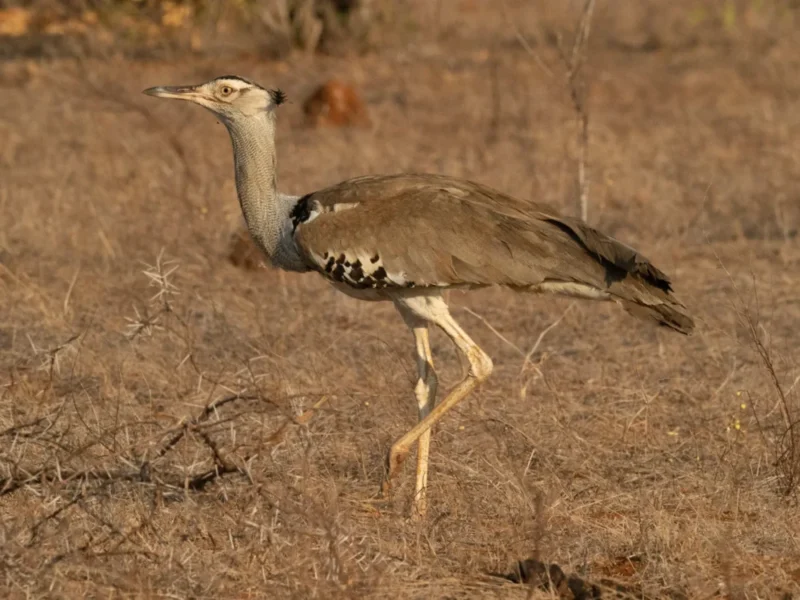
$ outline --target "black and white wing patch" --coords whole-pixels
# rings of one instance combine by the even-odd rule
[[[320,273],[327,278],[333,281],[346,284],[354,288],[360,289],[414,288],[416,284],[403,273],[392,272],[385,267],[379,253],[369,253],[349,251],[344,252],[329,250],[319,255],[312,253],[311,257]]]
[[[302,253],[310,263],[310,266],[332,281],[346,284],[357,289],[409,288],[416,286],[404,273],[393,272],[384,265],[378,252],[356,251],[351,249],[329,248],[320,252],[307,248]],[[310,223],[323,213],[335,213],[355,208],[358,203],[341,203],[323,206],[314,198],[313,193],[299,198],[290,215],[293,236],[298,235],[298,229]]]

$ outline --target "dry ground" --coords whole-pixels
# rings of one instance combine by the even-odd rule
[[[420,170],[463,176],[574,212],[575,123],[547,31],[550,14],[509,1],[508,16],[531,39],[538,59],[526,51],[500,11],[484,3],[418,4],[399,26],[406,28],[383,52],[355,59],[295,56],[285,62],[200,58],[157,63],[138,61],[5,63],[0,81],[0,478],[0,586],[5,597],[256,598],[267,597],[524,598],[526,588],[488,576],[534,554],[593,580],[611,577],[651,597],[771,598],[800,591],[800,515],[786,475],[792,462],[775,458],[788,445],[777,384],[798,420],[800,163],[800,58],[786,21],[740,22],[727,33],[718,26],[687,25],[678,10],[621,15],[598,4],[591,59],[591,223],[637,247],[669,274],[699,323],[691,339],[655,330],[610,305],[531,297],[498,290],[452,295],[454,313],[496,361],[492,380],[444,420],[433,437],[429,517],[418,524],[408,519],[413,463],[408,465],[389,505],[373,504],[389,444],[415,421],[411,338],[390,306],[361,304],[337,294],[315,277],[243,271],[226,262],[226,244],[237,217],[230,146],[225,130],[200,108],[155,101],[138,93],[150,85],[193,82],[232,71],[284,89],[295,102],[281,110],[278,148],[281,188],[299,193],[358,174]],[[372,129],[313,130],[302,126],[301,99],[330,74],[357,83],[372,113]],[[464,369],[444,336],[434,333],[435,352],[444,387],[456,381]],[[764,367],[743,317],[745,307],[774,363],[775,381]],[[317,402],[320,409],[309,419],[296,417]],[[160,253],[167,284],[156,273]]]

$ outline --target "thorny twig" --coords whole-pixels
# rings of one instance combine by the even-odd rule
[[[761,420],[755,410],[755,403],[751,401],[749,403],[765,446],[771,448],[775,455],[774,465],[783,484],[783,491],[788,495],[796,493],[800,476],[800,419],[795,418],[791,395],[794,384],[787,391],[781,382],[776,371],[773,353],[771,349],[762,339],[758,329],[767,332],[759,322],[759,310],[757,288],[754,273],[752,284],[756,306],[755,317],[750,309],[732,274],[719,256],[715,253],[716,259],[730,282],[739,305],[734,302],[733,307],[741,326],[745,329],[778,398],[776,403],[780,408],[783,419],[784,427],[776,447],[772,448],[765,436]]]
[[[150,282],[150,286],[158,288],[156,293],[150,299],[150,303],[159,306],[155,313],[150,314],[146,306],[141,313],[134,305],[135,318],[125,317],[128,322],[126,336],[129,340],[133,340],[142,335],[152,335],[154,329],[163,328],[159,318],[166,314],[175,314],[169,299],[180,293],[172,281],[172,277],[180,266],[176,260],[164,260],[164,249],[162,248],[156,258],[155,264],[151,265],[144,262],[146,268],[143,272]]]
[[[71,550],[54,555],[47,560],[48,566],[62,561],[71,555],[81,554],[99,556],[117,552],[117,549],[125,542],[134,546],[138,544],[131,538],[134,534],[138,533],[151,524],[154,511],[154,507],[148,517],[129,527],[125,530],[121,529],[108,520],[103,518],[85,504],[88,495],[84,493],[79,493],[69,504],[62,508],[70,506],[77,506],[87,515],[109,531],[106,535],[97,540],[91,537],[81,545]],[[153,551],[141,549],[128,552],[154,561],[161,557]],[[97,552],[89,553],[90,548],[104,545],[116,537],[118,541],[109,552]],[[47,519],[53,518],[54,514],[50,514]]]
[[[115,470],[90,468],[77,470],[45,466],[25,473],[12,473],[8,477],[0,478],[0,496],[8,495],[26,486],[54,481],[62,483],[79,482],[84,485],[90,482],[104,484],[124,481],[146,483],[153,482],[152,471],[153,463],[164,456],[186,437],[189,431],[197,433],[211,451],[215,462],[215,468],[180,480],[162,479],[160,482],[173,487],[198,490],[219,476],[236,472],[245,473],[244,469],[237,467],[223,457],[218,447],[201,428],[204,422],[222,406],[240,400],[251,400],[259,398],[252,395],[238,394],[221,398],[207,405],[196,415],[187,419],[177,427],[172,429],[173,435],[154,452],[152,458],[142,460],[138,469],[121,469]],[[270,435],[267,441],[271,445],[276,445],[282,441],[290,425],[303,425],[309,422],[322,405],[329,401],[329,397],[323,396],[313,406],[294,418],[288,419]],[[161,433],[163,438],[170,431]]]
[[[167,442],[160,446],[154,453],[152,458],[143,460],[140,467],[140,473],[143,481],[150,481],[150,469],[153,461],[160,459],[178,444],[186,435],[190,429],[195,429],[204,422],[221,407],[232,402],[240,400],[253,400],[259,398],[255,396],[243,394],[237,394],[226,396],[208,404],[204,408],[199,414],[183,420],[179,425],[161,435],[171,434]]]
[[[782,471],[785,484],[784,488],[787,494],[795,493],[800,475],[800,451],[798,430],[800,430],[800,421],[793,418],[792,409],[789,397],[776,372],[772,351],[768,348],[758,333],[755,320],[746,308],[740,314],[740,318],[747,329],[751,342],[757,353],[775,391],[778,397],[778,403],[784,423],[784,429],[779,437],[780,442],[776,452],[776,465]],[[750,402],[751,408],[756,419],[759,429],[763,429],[756,413],[754,403]]]
[[[45,563],[51,565],[74,556],[103,556],[120,552],[157,560],[159,556],[137,545],[138,532],[149,524],[147,517],[130,527],[117,524],[94,510],[94,499],[117,492],[118,488],[143,490],[153,495],[153,511],[158,505],[157,501],[167,490],[172,495],[203,490],[211,483],[228,474],[242,474],[252,482],[250,461],[256,456],[240,456],[224,445],[214,432],[221,424],[241,419],[242,409],[220,415],[220,410],[239,401],[252,401],[277,407],[282,406],[257,389],[252,392],[239,391],[214,399],[215,390],[227,387],[205,376],[212,385],[207,402],[173,426],[161,427],[149,448],[143,449],[138,441],[121,446],[116,445],[116,433],[132,426],[151,426],[157,421],[118,422],[76,447],[63,443],[65,428],[54,426],[67,402],[63,402],[43,416],[8,426],[0,432],[0,437],[8,442],[9,451],[0,455],[0,497],[24,490],[45,499],[43,515],[19,531],[22,546],[29,548],[41,541],[43,533],[81,511],[99,524],[106,531],[50,556]],[[189,327],[173,300],[178,291],[173,282],[176,264],[166,259],[162,250],[153,265],[146,265],[145,275],[157,290],[147,304],[151,311],[136,311],[136,319],[130,319],[133,338],[145,331],[160,328],[170,331],[178,323],[189,333]],[[286,416],[260,447],[270,448],[280,444],[295,425],[305,425],[330,397],[322,396],[307,410],[299,414],[287,411]],[[77,350],[81,333],[50,349],[41,349],[31,340],[34,355],[46,357],[41,368],[47,368],[51,376],[44,389],[54,386],[66,350]],[[183,441],[206,447],[208,453],[201,466],[192,467],[185,473],[162,460]],[[97,444],[105,446],[99,458],[77,465],[75,459]],[[33,459],[23,448],[17,449],[18,442],[46,449],[45,457]],[[205,375],[193,361],[190,345],[184,362],[189,362],[200,375]],[[13,378],[5,391],[17,386]],[[115,440],[115,444],[106,444],[109,435]],[[109,456],[114,458],[113,464],[102,459]],[[258,381],[250,372],[254,384]],[[79,414],[80,407],[72,405]]]
[[[150,285],[159,288],[155,295],[151,297],[150,301],[153,302],[160,300],[164,309],[169,312],[173,312],[168,300],[179,293],[175,285],[171,282],[170,278],[175,271],[180,267],[176,260],[163,260],[164,250],[162,247],[157,257],[154,265],[144,264],[147,268],[143,273],[150,281]]]
[[[72,336],[62,343],[52,348],[46,349],[39,348],[29,336],[27,336],[34,355],[44,355],[44,359],[39,369],[48,371],[51,383],[55,374],[60,373],[60,361],[62,353],[64,354],[77,351],[73,344],[80,339],[83,334],[79,333]]]

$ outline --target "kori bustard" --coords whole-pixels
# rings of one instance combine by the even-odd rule
[[[252,238],[276,268],[298,272],[315,271],[348,295],[365,300],[391,300],[414,336],[418,378],[415,389],[419,422],[391,446],[383,489],[385,493],[415,441],[418,445],[415,504],[415,514],[425,514],[429,448],[431,427],[490,375],[493,361],[452,318],[442,294],[450,288],[472,289],[500,285],[520,291],[561,294],[587,299],[616,301],[631,313],[684,334],[692,332],[694,321],[673,294],[668,277],[633,249],[597,231],[578,219],[561,216],[548,205],[520,200],[480,184],[439,175],[413,174],[357,177],[300,197],[278,193],[275,141],[276,109],[285,99],[285,95],[238,76],[223,76],[199,85],[149,88],[144,93],[157,97],[192,101],[213,112],[226,127],[232,142],[238,199]],[[465,377],[435,406],[437,383],[428,336],[428,324],[438,325],[467,359],[471,367]]]

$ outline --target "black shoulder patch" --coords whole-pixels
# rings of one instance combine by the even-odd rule
[[[292,233],[294,233],[299,225],[305,222],[309,219],[311,211],[310,206],[311,198],[312,194],[306,194],[297,201],[290,214],[290,216],[292,223]]]

